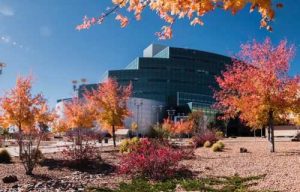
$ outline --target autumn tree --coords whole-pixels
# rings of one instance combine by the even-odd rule
[[[131,113],[128,108],[127,105],[130,95],[131,97],[132,88],[131,84],[127,86],[119,86],[116,80],[109,77],[106,81],[99,85],[97,89],[90,92],[86,94],[87,101],[94,107],[95,113],[95,117],[96,121],[100,124],[102,128],[107,130],[112,133],[114,146],[116,146],[116,139],[115,132],[117,128],[123,127],[124,123],[124,119],[130,115]]]
[[[83,98],[74,97],[71,101],[65,101],[63,109],[64,117],[55,122],[54,127],[56,132],[67,132],[68,136],[74,139],[74,144],[68,147],[62,152],[66,157],[74,161],[74,163],[78,163],[78,165],[82,165],[89,161],[98,160],[96,159],[101,159],[100,155],[100,151],[98,149],[95,145],[95,141],[99,137],[95,131],[91,129],[96,126],[95,123],[95,115],[92,105]]]
[[[196,111],[192,111],[188,116],[188,120],[192,122],[192,128],[195,133],[199,133],[202,130],[204,130],[204,113],[200,110],[194,110]]]
[[[269,23],[274,20],[275,15],[273,1],[271,0],[200,0],[198,1],[192,0],[121,0],[112,0],[112,6],[107,8],[100,16],[89,18],[85,16],[82,23],[76,27],[79,30],[88,29],[94,25],[103,23],[106,17],[110,15],[116,15],[115,19],[120,22],[122,28],[126,26],[129,23],[129,19],[126,15],[121,13],[122,10],[126,10],[133,13],[136,20],[141,20],[141,15],[146,8],[148,8],[157,14],[167,24],[163,26],[161,32],[155,34],[161,39],[168,39],[172,38],[172,27],[176,20],[187,18],[192,26],[199,25],[205,25],[202,19],[205,15],[218,9],[229,11],[233,14],[235,14],[243,9],[250,4],[250,12],[257,10],[261,15],[260,26],[265,28],[271,31],[272,29]],[[283,3],[277,3],[275,7],[279,8],[283,7]]]
[[[82,99],[75,97],[70,101],[68,101],[64,103],[64,108],[63,110],[65,115],[64,120],[61,120],[58,122],[57,129],[62,129],[62,131],[65,127],[67,130],[74,130],[76,133],[77,139],[76,143],[77,143],[82,146],[82,132],[83,130],[91,128],[95,126],[94,119],[94,113],[91,105],[83,99]]]
[[[271,148],[271,152],[275,152],[274,139],[274,121],[279,121],[287,118],[291,111],[297,112],[300,106],[297,94],[299,89],[299,76],[292,77],[288,76],[289,64],[294,54],[294,46],[289,46],[286,40],[281,41],[278,46],[272,45],[271,41],[268,37],[262,44],[255,41],[242,45],[240,52],[233,61],[233,65],[228,65],[226,70],[216,79],[221,89],[215,92],[215,97],[217,101],[216,107],[224,113],[224,118],[229,119],[237,116],[251,128],[256,128],[268,126],[270,135]]]
[[[3,96],[0,103],[1,109],[1,123],[5,128],[14,127],[18,128],[18,132],[19,156],[21,158],[26,170],[26,174],[32,174],[32,171],[36,164],[38,159],[37,158],[40,142],[43,137],[45,132],[45,128],[55,117],[47,105],[47,103],[42,94],[33,95],[31,94],[32,84],[32,77],[19,77],[16,83],[16,87],[12,89]],[[37,143],[35,147],[33,147],[33,143]]]
[[[169,119],[164,119],[162,126],[162,128],[166,130],[170,133],[177,135],[184,134],[189,134],[193,132],[194,130],[193,131],[194,126],[194,122],[189,120],[188,119],[184,120],[183,119],[175,122]]]

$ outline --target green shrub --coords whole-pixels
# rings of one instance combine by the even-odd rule
[[[204,192],[205,184],[199,180],[193,179],[188,179],[186,180],[182,180],[180,183],[180,184],[185,190],[190,191],[196,191],[203,190]]]
[[[206,141],[203,146],[207,148],[211,147],[212,145],[213,144],[209,141]]]
[[[0,163],[11,163],[11,156],[6,149],[2,149],[0,152]]]
[[[106,188],[89,188],[85,191],[90,192],[167,192],[180,191],[175,188],[179,185],[184,191],[223,192],[247,192],[254,191],[249,189],[250,188],[258,185],[261,180],[266,176],[264,175],[253,176],[247,177],[241,177],[237,175],[226,177],[212,177],[197,179],[186,179],[180,180],[176,179],[166,180],[156,182],[150,181],[143,179],[134,179],[130,182],[126,183],[123,182],[119,184],[118,188],[114,189]],[[254,190],[257,192],[266,192],[270,190]]]
[[[213,144],[212,148],[213,152],[218,152],[222,151],[223,148],[221,147],[222,146],[217,143],[216,143],[214,144]]]
[[[129,139],[126,139],[122,141],[119,146],[119,151],[122,153],[126,152],[128,148],[129,144],[130,139],[129,141]]]
[[[131,139],[126,139],[122,141],[119,147],[120,152],[123,153],[127,153],[131,152],[132,147],[137,145],[140,141],[138,137],[135,137]]]
[[[225,146],[223,142],[219,141],[218,140],[217,144],[220,145],[220,146],[223,150]]]
[[[133,137],[130,141],[131,144],[135,144],[139,142],[139,138],[137,137]]]
[[[224,137],[224,133],[221,131],[216,131],[216,133],[215,133],[217,138],[223,138]]]
[[[150,138],[165,139],[170,137],[171,136],[170,132],[162,127],[162,125],[153,125],[151,128],[151,130],[149,136]]]

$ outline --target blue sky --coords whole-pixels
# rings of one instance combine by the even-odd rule
[[[25,75],[32,74],[34,78],[34,92],[43,92],[53,107],[57,99],[72,96],[72,86],[71,81],[85,78],[91,83],[97,83],[106,70],[123,68],[136,57],[142,55],[143,49],[152,43],[158,43],[166,45],[210,51],[231,56],[238,51],[240,44],[253,39],[262,40],[269,36],[275,43],[285,38],[291,43],[295,44],[298,50],[291,66],[291,75],[300,74],[300,55],[299,51],[300,43],[300,2],[291,0],[284,1],[284,8],[277,11],[276,20],[272,25],[275,31],[271,33],[259,27],[259,13],[250,14],[248,9],[241,12],[234,16],[229,13],[218,11],[208,15],[203,18],[205,26],[190,27],[188,20],[180,20],[175,24],[173,40],[159,41],[154,33],[160,30],[163,23],[153,12],[147,11],[143,14],[142,21],[131,20],[129,25],[125,29],[121,29],[118,22],[114,21],[114,16],[109,17],[105,22],[86,31],[76,31],[75,26],[80,23],[84,15],[97,16],[110,5],[112,0],[0,0],[0,61],[8,64],[0,78],[0,94],[14,86],[17,75]]]

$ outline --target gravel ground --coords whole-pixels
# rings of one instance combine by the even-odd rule
[[[269,151],[269,145],[265,139],[243,138],[238,138],[234,139],[228,139],[224,140],[225,148],[223,152],[213,152],[208,148],[200,148],[195,150],[195,157],[189,160],[185,160],[181,163],[191,170],[200,177],[219,176],[232,176],[235,174],[242,176],[254,176],[266,174],[264,178],[259,181],[258,185],[253,187],[253,189],[268,189],[278,191],[286,191],[293,192],[300,191],[300,143],[294,142],[276,142],[276,153],[271,154]],[[38,166],[34,171],[34,177],[24,175],[24,168],[15,157],[13,164],[0,164],[0,179],[8,175],[17,175],[19,181],[12,184],[5,184],[0,180],[0,192],[5,191],[55,191],[54,189],[61,189],[56,191],[82,191],[85,186],[91,186],[112,187],[116,186],[120,182],[128,179],[118,175],[114,172],[110,173],[97,172],[82,172],[70,169],[59,165],[59,163],[50,163],[51,166]],[[103,153],[102,156],[105,161],[112,165],[117,165],[120,154],[115,152],[113,153]],[[48,154],[45,156],[57,160],[61,158],[60,153]],[[248,148],[249,153],[240,153],[240,147]],[[63,186],[59,188],[56,186]]]
[[[245,139],[238,138],[236,139],[228,139],[224,140],[225,147],[224,152],[212,152],[211,149],[205,148],[200,148],[195,150],[196,159],[191,161],[184,162],[190,169],[196,172],[199,172],[199,176],[231,176],[238,173],[241,176],[253,176],[266,174],[265,179],[260,180],[258,185],[252,189],[266,189],[278,191],[295,192],[300,192],[300,143],[296,142],[287,142],[283,141],[275,143],[275,147],[276,153],[269,153],[269,143],[264,139],[245,138]],[[240,146],[248,149],[249,153],[240,153]]]
[[[62,165],[61,161],[62,157],[60,153],[56,153],[54,154],[46,154],[45,157],[52,160],[46,160],[42,166],[38,166],[33,170],[34,175],[30,176],[23,174],[25,173],[23,165],[19,162],[18,158],[14,157],[12,164],[0,164],[0,192],[8,191],[11,192],[17,192],[38,191],[42,192],[63,191],[82,191],[86,187],[115,187],[121,182],[127,179],[123,177],[114,172],[112,166],[105,166],[100,171],[99,167],[95,168],[96,169],[91,168],[84,171],[71,169]],[[105,160],[105,164],[106,163],[113,166],[118,164],[120,154],[117,152],[111,152],[109,153],[104,153],[100,156]],[[14,183],[9,184],[5,184],[2,182],[2,178],[9,175],[17,175],[18,181]]]

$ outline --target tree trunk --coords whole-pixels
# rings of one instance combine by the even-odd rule
[[[225,132],[225,138],[228,138],[228,123],[226,123]]]
[[[268,141],[271,142],[271,138],[270,134],[271,130],[270,132],[270,126],[268,126],[268,134],[267,138],[268,136]]]
[[[19,159],[22,160],[22,156],[23,144],[23,135],[21,126],[19,126],[19,136],[18,140],[19,150]]]
[[[115,131],[115,127],[116,126],[112,125],[112,129],[113,143],[114,147],[116,147],[116,140]]]
[[[33,175],[32,171],[33,173],[33,168],[29,168],[31,169],[26,170],[25,174],[28,175]]]
[[[271,153],[275,152],[275,146],[274,133],[273,118],[273,112],[271,109],[269,112],[269,126],[268,130],[269,128],[269,132],[268,134],[270,138],[270,140],[269,140],[271,144],[270,152],[273,152]]]

